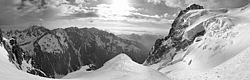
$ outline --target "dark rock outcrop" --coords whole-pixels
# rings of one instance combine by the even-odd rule
[[[2,33],[3,33],[2,29],[0,29],[0,43],[4,42],[3,41],[3,37]]]
[[[164,59],[168,61],[169,62],[171,62],[177,53],[176,52],[186,48],[188,46],[192,43],[195,38],[194,36],[192,39],[193,40],[184,39],[183,37],[185,30],[192,22],[192,21],[198,18],[203,14],[195,15],[194,17],[190,17],[190,15],[193,13],[188,13],[188,11],[193,10],[204,9],[203,7],[195,4],[192,5],[184,10],[180,11],[180,12],[178,16],[174,21],[171,26],[172,26],[169,32],[168,36],[162,39],[157,39],[155,43],[155,44],[150,52],[148,57],[144,63],[144,65],[150,65],[155,64],[159,62]],[[196,35],[196,37],[205,33],[205,31],[202,31]]]
[[[204,9],[204,7],[196,4],[193,4],[191,5],[184,10],[181,10],[177,17],[177,18],[180,17],[186,13],[191,10],[202,9]]]

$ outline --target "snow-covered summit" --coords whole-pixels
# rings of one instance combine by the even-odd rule
[[[104,64],[104,67],[100,68],[100,70],[104,69],[108,69],[120,71],[131,72],[141,72],[143,71],[141,67],[143,67],[143,66],[133,61],[130,57],[125,54],[119,54],[119,55],[110,60]]]
[[[250,29],[249,27],[250,23],[250,9],[249,5],[241,8],[231,9],[215,9],[217,10],[210,9],[206,9],[190,10],[178,16],[175,20],[170,31],[169,35],[163,39],[157,40],[155,45],[152,50],[150,55],[145,64],[150,66],[166,74],[168,77],[179,80],[179,79],[183,80],[192,79],[202,80],[208,77],[213,80],[216,79],[220,80],[223,79],[229,80],[240,79],[250,79],[245,76],[250,74],[250,70],[244,62],[250,60],[246,59],[242,59],[239,62],[235,63],[235,57],[239,59],[242,58],[237,55],[242,54],[246,55],[249,53],[240,53],[250,47],[250,39],[249,35]],[[212,75],[213,71],[216,73],[221,73],[218,75]],[[219,68],[221,70],[216,70]],[[198,76],[203,76],[202,78]],[[243,69],[244,71],[239,70]]]
[[[64,77],[64,78],[69,79],[77,79],[75,80],[82,78],[80,79],[87,80],[168,80],[168,78],[166,76],[161,73],[148,67],[144,66],[133,61],[130,57],[125,54],[120,54],[118,55],[112,59],[105,63],[103,67],[93,72],[87,72],[79,71],[71,73]]]

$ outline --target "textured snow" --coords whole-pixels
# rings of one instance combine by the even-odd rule
[[[192,69],[193,68],[187,65],[183,66],[184,63],[178,63],[179,70],[178,71],[174,71],[170,73],[169,73],[166,75],[172,79],[170,80],[249,80],[250,78],[250,63],[249,65],[250,59],[250,47],[240,53],[236,56],[218,66],[217,66],[210,70],[203,72]],[[174,66],[176,67],[176,65]],[[174,68],[176,69],[178,68]]]
[[[198,19],[201,20],[208,20],[209,24],[205,26],[200,26],[195,24],[185,31],[186,38],[191,37],[187,35],[192,35],[192,32],[196,31],[200,31],[200,27],[204,27],[206,33],[203,37],[199,37],[200,41],[194,43],[190,46],[188,48],[185,52],[181,53],[179,58],[182,58],[182,56],[187,55],[183,60],[181,59],[173,65],[166,66],[160,70],[160,72],[164,73],[170,78],[174,80],[250,80],[250,70],[249,65],[250,67],[249,61],[250,53],[249,55],[250,49],[250,42],[249,44],[250,38],[249,36],[250,32],[250,18],[249,13],[250,15],[250,8],[246,6],[243,10],[242,8],[229,10],[229,13],[225,13],[221,14],[211,17],[202,17],[205,19]],[[159,67],[161,63],[154,65],[151,67]]]

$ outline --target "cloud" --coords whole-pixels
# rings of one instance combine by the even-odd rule
[[[70,16],[72,17],[79,18],[85,17],[83,18],[90,17],[99,17],[99,15],[94,12],[79,12],[75,14],[71,14]]]
[[[18,24],[28,22],[42,21],[46,20],[61,19],[64,17],[71,17],[69,16],[76,17],[86,17],[90,16],[91,17],[96,16],[93,9],[83,6],[88,0],[1,0],[0,3],[0,21],[0,25],[11,24]]]
[[[185,0],[149,0],[147,1],[151,3],[158,4],[164,2],[167,6],[171,7],[180,8],[185,6],[186,4],[185,5]]]
[[[185,5],[185,0],[165,0],[165,4],[168,6],[175,7],[184,7]]]
[[[157,11],[152,11],[159,7],[162,8],[163,7],[162,6],[155,6],[155,8],[149,9],[144,4],[141,8],[126,5],[125,7],[118,7],[119,5],[100,3],[102,2],[95,3],[95,1],[99,1],[99,0],[0,0],[0,25],[18,24],[33,23],[42,23],[48,21],[60,20],[62,19],[69,20],[81,18],[97,18],[102,19],[108,21],[112,21],[114,22],[119,21],[135,23],[145,23],[160,24],[171,23],[173,19],[171,19],[166,18],[172,15],[167,14],[169,13]],[[90,4],[94,1],[95,5],[91,5]],[[162,4],[164,9],[165,7],[167,7]],[[152,15],[151,12],[156,12]],[[155,5],[151,4],[149,5],[153,5],[152,7]],[[85,6],[89,5],[91,6]]]
[[[184,8],[192,4],[198,4],[204,6],[206,8],[234,8],[241,7],[249,3],[250,1],[250,0],[148,0],[148,2],[152,2],[157,4],[158,3],[164,2],[167,6],[172,7],[180,8]]]
[[[157,14],[153,15],[139,13],[141,12],[139,11],[143,9],[136,8],[132,6],[127,6],[119,7],[108,4],[100,4],[98,5],[97,6],[93,8],[96,9],[97,13],[96,14],[98,15],[99,19],[102,19],[108,21],[121,21],[128,22],[139,23],[143,23],[147,22],[150,23],[154,23],[158,24],[169,23],[173,21],[171,20],[165,19],[168,15],[168,13],[167,13],[160,15]]]

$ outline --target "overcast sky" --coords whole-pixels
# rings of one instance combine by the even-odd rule
[[[202,5],[208,8],[234,8],[241,7],[249,3],[250,0],[0,0],[0,25],[24,25],[39,24],[44,25],[48,28],[52,29],[60,27],[64,27],[63,28],[71,26],[88,27],[94,27],[108,31],[118,34],[135,33],[141,33],[139,34],[148,33],[163,34],[167,34],[170,27],[170,25],[177,14],[179,10],[183,9],[189,5],[194,3]]]

